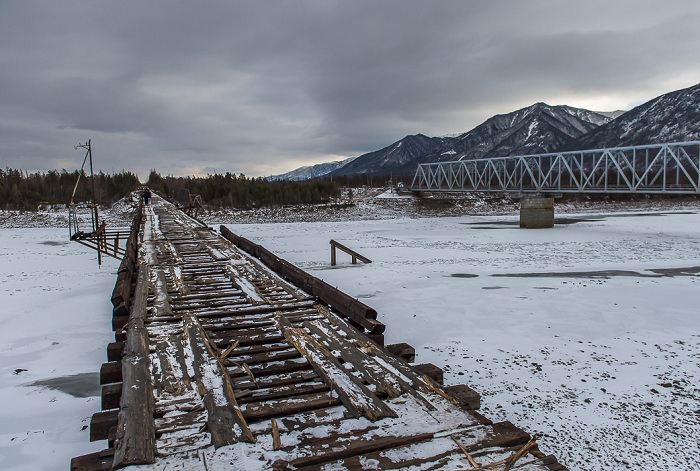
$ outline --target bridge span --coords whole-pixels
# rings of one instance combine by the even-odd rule
[[[545,225],[523,223],[523,214],[521,210],[521,227],[550,227],[553,223],[553,195],[566,193],[597,194],[700,194],[700,141],[599,149],[556,153],[453,161],[418,165],[411,187],[413,192],[483,192],[516,193],[521,196],[529,209],[541,207],[547,213]],[[551,225],[548,215],[551,211]]]

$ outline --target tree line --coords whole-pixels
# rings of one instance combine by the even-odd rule
[[[127,195],[139,186],[139,178],[133,173],[124,171],[120,173],[109,174],[99,173],[92,179],[79,171],[67,172],[67,170],[30,173],[15,169],[0,169],[0,208],[5,209],[36,210],[40,204],[65,205],[69,203],[75,189],[75,203],[91,201],[92,197],[93,179],[96,200],[100,204],[107,205],[111,204]]]
[[[265,206],[327,203],[340,194],[337,184],[329,180],[282,181],[272,181],[262,178],[251,178],[244,175],[231,173],[209,175],[205,177],[184,177],[162,176],[152,169],[146,185],[150,188],[170,197],[185,205],[195,195],[199,195],[205,204],[210,207],[226,207],[240,209],[246,209]]]
[[[321,179],[302,181],[271,181],[261,178],[252,178],[231,173],[209,175],[204,177],[185,177],[161,176],[156,170],[152,170],[146,183],[141,183],[137,175],[126,171],[110,174],[98,173],[93,178],[80,171],[69,172],[65,170],[31,173],[16,169],[0,169],[0,209],[36,210],[40,204],[65,205],[69,203],[78,181],[74,202],[78,203],[91,201],[94,181],[95,199],[98,204],[109,205],[137,190],[144,185],[184,204],[188,202],[190,195],[199,195],[206,206],[245,209],[264,206],[327,203],[340,195],[337,182]]]

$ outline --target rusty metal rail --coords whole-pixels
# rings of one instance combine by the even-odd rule
[[[108,349],[108,361],[101,370],[103,410],[92,417],[91,440],[108,440],[105,450],[72,459],[72,470],[105,470],[141,464],[140,469],[483,469],[536,471],[565,469],[556,459],[539,451],[533,437],[508,422],[493,423],[476,412],[479,396],[465,385],[441,386],[441,371],[432,365],[411,365],[391,351],[412,359],[413,351],[406,344],[387,349],[382,347],[384,325],[376,320],[376,311],[314,278],[261,247],[222,228],[223,237],[157,197],[144,210],[140,228],[138,257],[128,254],[113,294],[116,340]]]

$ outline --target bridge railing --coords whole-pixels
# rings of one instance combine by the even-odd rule
[[[700,141],[687,142],[613,148],[544,154],[444,162],[419,165],[411,186],[411,191],[468,191],[534,193],[550,192],[567,193],[637,193],[700,194]]]

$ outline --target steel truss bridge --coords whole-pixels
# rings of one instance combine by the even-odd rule
[[[556,153],[420,164],[413,179],[411,190],[419,192],[464,192],[468,191],[524,193],[628,193],[651,194],[700,194],[700,141],[614,148]]]

